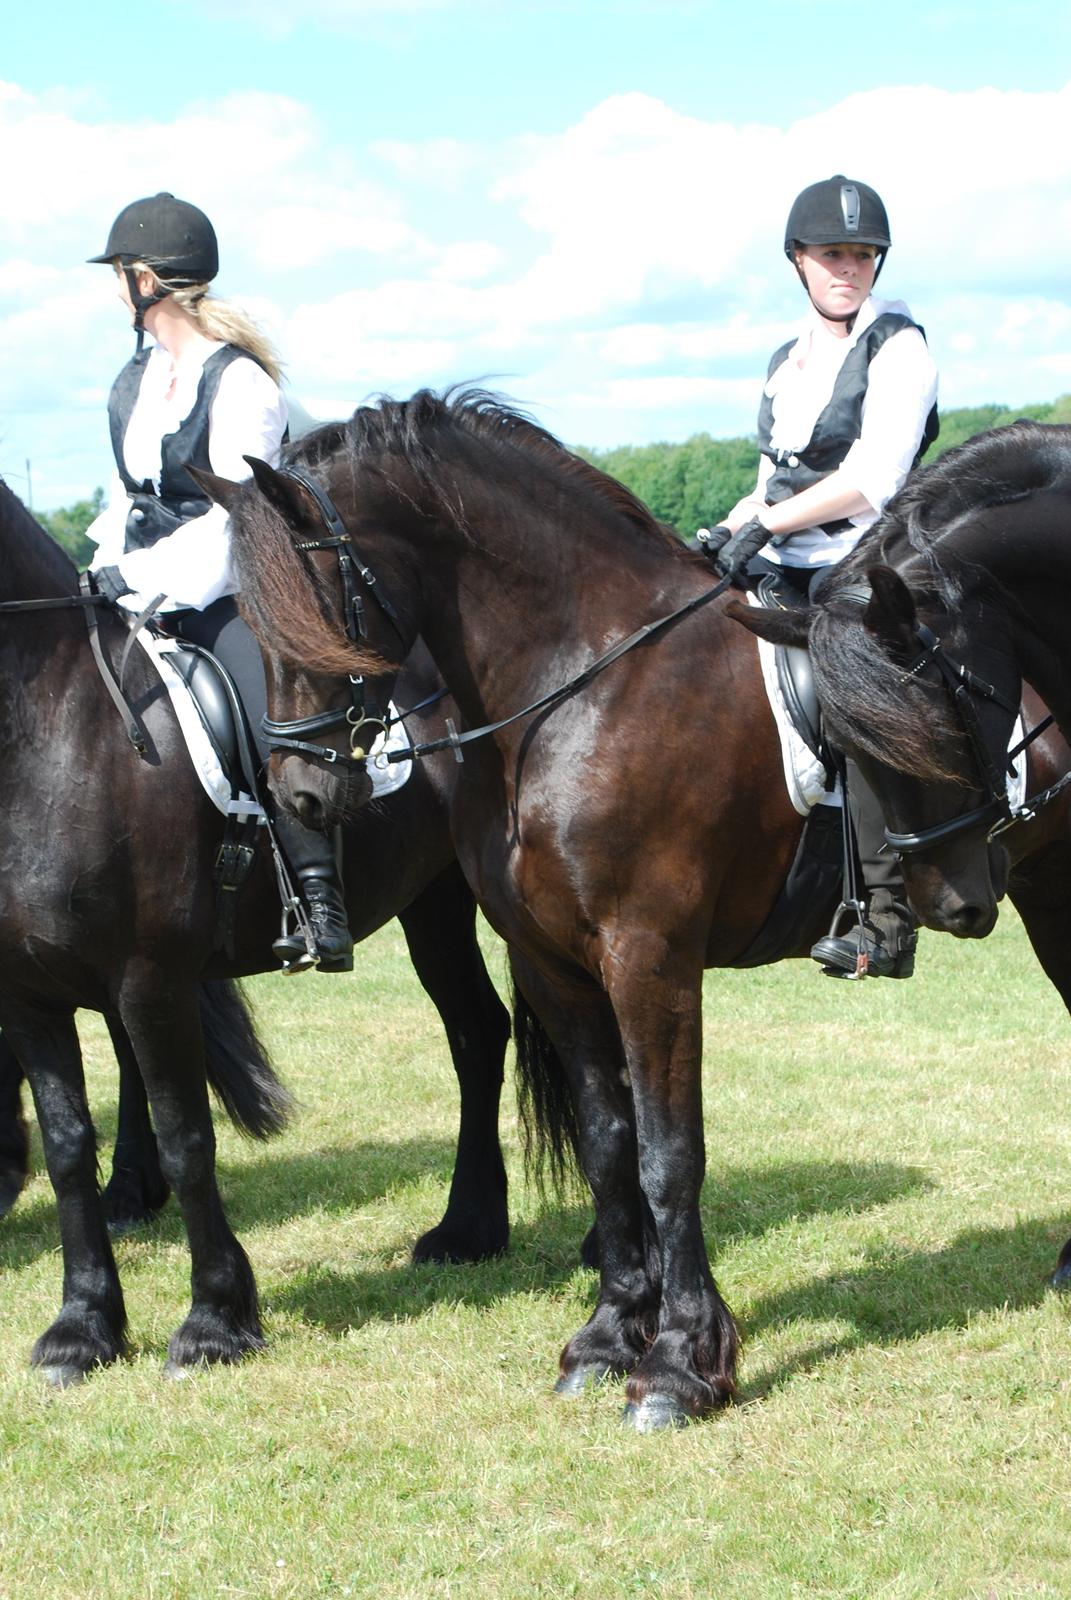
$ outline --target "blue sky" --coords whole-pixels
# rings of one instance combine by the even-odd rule
[[[104,409],[108,385],[131,345],[109,277],[83,260],[102,248],[112,216],[129,199],[167,187],[207,209],[221,238],[220,292],[245,302],[277,339],[295,396],[317,417],[343,413],[371,393],[489,377],[568,441],[600,445],[751,431],[765,359],[800,314],[799,289],[779,250],[785,210],[799,186],[837,170],[875,183],[889,203],[895,243],[881,288],[906,299],[929,332],[947,404],[1044,400],[1071,389],[1071,13],[1048,5],[900,5],[894,10],[693,3],[688,0],[520,0],[327,0],[80,6],[65,3],[18,10],[6,22],[0,93],[6,200],[0,227],[0,471],[24,494],[27,459],[37,506],[63,504],[105,481],[109,465]]]

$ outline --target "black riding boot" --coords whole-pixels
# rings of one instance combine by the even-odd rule
[[[323,972],[340,972],[353,970],[352,937],[349,931],[342,886],[335,855],[333,835],[305,828],[287,813],[279,812],[275,819],[275,829],[305,906],[317,948],[315,964]],[[288,968],[297,963],[300,971],[308,952],[304,935],[296,928],[293,933],[277,938],[273,944],[273,952]]]
[[[870,895],[862,929],[856,923],[842,936],[827,935],[812,948],[811,954],[830,976],[857,975],[860,952],[864,947],[867,958],[867,975],[875,977],[907,978],[912,975],[918,938],[914,918],[905,903],[890,899],[887,891],[879,889]]]
[[[857,923],[842,936],[828,935],[813,946],[811,954],[830,976],[856,976],[861,949],[865,948],[868,976],[906,978],[912,976],[918,938],[916,921],[906,902],[906,893],[897,857],[885,847],[884,823],[879,804],[853,762],[848,762],[848,795],[867,895],[867,907],[862,930]]]

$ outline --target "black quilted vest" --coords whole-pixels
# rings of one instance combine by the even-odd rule
[[[830,400],[817,418],[809,443],[794,453],[772,449],[773,401],[764,389],[758,420],[758,442],[761,453],[770,459],[775,468],[765,486],[766,504],[778,504],[825,478],[840,466],[853,443],[859,438],[870,363],[887,339],[904,329],[920,326],[901,313],[885,312],[877,316],[848,353],[838,373]],[[929,413],[914,466],[939,434],[939,422],[936,404]],[[775,351],[768,368],[767,379],[783,364],[796,341],[792,339]],[[850,525],[848,518],[824,525],[826,533],[837,533]]]
[[[194,404],[175,432],[164,435],[161,444],[160,493],[156,491],[151,481],[137,482],[128,473],[123,452],[126,430],[137,398],[148,355],[136,356],[121,370],[113,385],[109,401],[109,420],[112,445],[117,467],[131,501],[126,523],[124,551],[148,548],[189,520],[204,515],[213,503],[187,471],[190,466],[211,471],[208,446],[210,409],[224,371],[233,361],[250,354],[234,345],[225,345],[211,355],[204,364]]]

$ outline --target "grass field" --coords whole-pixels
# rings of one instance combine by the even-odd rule
[[[26,1366],[30,1345],[58,1307],[61,1270],[51,1190],[39,1175],[1,1228],[0,1600],[285,1596],[708,1597],[976,1597],[1071,1596],[1071,1400],[1067,1303],[1046,1290],[1046,1277],[1071,1226],[1067,1020],[1011,913],[983,946],[926,936],[913,983],[833,984],[805,963],[706,980],[708,1166],[704,1222],[720,1285],[745,1330],[741,1404],[700,1427],[640,1438],[620,1427],[617,1384],[570,1403],[551,1397],[559,1347],[590,1311],[595,1278],[576,1264],[587,1215],[575,1204],[541,1210],[519,1173],[511,1103],[504,1122],[511,1161],[514,1244],[508,1258],[477,1268],[411,1269],[407,1247],[442,1211],[452,1159],[456,1091],[436,1017],[413,979],[396,925],[361,947],[353,977],[258,980],[249,986],[263,1031],[304,1108],[293,1130],[271,1148],[251,1147],[221,1130],[221,1177],[232,1220],[254,1263],[267,1313],[270,1349],[244,1366],[169,1384],[160,1376],[166,1340],[185,1312],[189,1265],[176,1210],[117,1249],[131,1324],[133,1357],[71,1392],[51,1393]],[[102,1144],[114,1133],[114,1072],[97,1017],[82,1027]],[[502,974],[501,950],[487,940],[492,971]]]

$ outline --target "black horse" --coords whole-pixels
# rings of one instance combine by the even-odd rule
[[[361,768],[295,751],[284,731],[339,704],[339,678],[352,670],[381,675],[380,692],[409,639],[421,632],[457,698],[467,729],[452,821],[460,860],[489,918],[510,944],[515,975],[533,1014],[517,1040],[543,1130],[575,1139],[595,1200],[602,1278],[597,1308],[562,1353],[560,1387],[567,1393],[606,1373],[628,1373],[629,1421],[641,1430],[705,1413],[734,1393],[737,1331],[711,1275],[698,1212],[705,1157],[700,1080],[700,982],[704,966],[746,965],[775,908],[803,826],[785,796],[779,751],[754,644],[731,620],[702,557],[690,555],[632,496],[489,395],[459,393],[445,400],[425,392],[404,403],[386,401],[304,439],[278,471],[257,462],[252,485],[209,484],[229,510],[247,612],[272,658],[273,786],[300,815],[327,822],[356,812],[368,792]],[[369,636],[363,653],[346,641],[335,552],[313,553],[337,515],[360,560]],[[1071,1004],[1070,896],[1049,914],[1042,884],[1022,910],[1049,974]],[[797,924],[788,954],[805,955],[832,908],[815,902]],[[1066,813],[1056,847],[1069,863]]]
[[[831,573],[814,608],[785,617],[737,607],[739,620],[758,633],[808,645],[830,735],[860,762],[882,799],[891,844],[901,852],[912,905],[926,925],[964,937],[984,937],[994,925],[1006,862],[996,840],[1006,840],[1002,767],[1023,678],[1036,687],[1066,733],[1071,731],[1071,668],[1067,624],[1071,594],[1071,428],[1022,422],[975,437],[917,474],[893,501],[867,539]]]
[[[809,646],[828,733],[860,766],[882,802],[890,847],[900,852],[911,905],[925,925],[961,937],[980,938],[992,931],[1006,883],[1044,968],[1069,1004],[1067,977],[1071,956],[1071,866],[1066,849],[1067,773],[1062,763],[1033,773],[1025,814],[1011,815],[1003,794],[1005,752],[1023,677],[1037,687],[1065,735],[1071,730],[1071,428],[1021,422],[977,436],[912,477],[856,551],[832,572],[813,609],[788,615],[737,606],[737,619],[766,637]],[[1061,1288],[1071,1283],[1071,1240],[1062,1250],[1053,1280]],[[1050,842],[1017,866],[1031,841]]]
[[[12,1048],[31,1085],[59,1213],[64,1259],[64,1300],[58,1320],[37,1340],[32,1359],[56,1384],[70,1382],[122,1352],[126,1317],[97,1184],[95,1143],[73,1015],[79,1006],[104,1013],[124,1072],[123,1134],[116,1166],[138,1165],[152,1135],[139,1083],[147,1088],[162,1166],[155,1202],[173,1187],[183,1211],[192,1257],[192,1309],[168,1346],[171,1367],[237,1359],[263,1342],[250,1264],[226,1222],[216,1183],[205,1069],[240,1126],[262,1136],[282,1126],[288,1099],[262,1057],[231,978],[277,966],[270,949],[279,921],[279,897],[265,844],[243,894],[233,959],[214,949],[215,900],[212,873],[223,825],[187,760],[170,701],[150,665],[133,651],[125,671],[128,694],[148,733],[148,759],[137,758],[91,658],[85,617],[73,608],[5,614],[0,622],[0,728],[5,756],[0,778],[0,1019],[10,1067]],[[343,864],[351,929],[359,940],[398,914],[420,979],[442,1015],[462,1091],[458,1156],[446,1215],[415,1247],[417,1259],[476,1259],[503,1249],[507,1238],[505,1174],[497,1139],[497,1111],[509,1021],[484,968],[475,935],[475,904],[455,864],[446,817],[454,764],[446,759],[417,769],[408,783],[345,834]],[[6,488],[0,484],[0,596],[6,601],[71,596],[78,589],[74,567]],[[24,1138],[12,1114],[0,1158],[14,1184]],[[401,694],[420,700],[433,681],[427,659],[408,668]],[[116,663],[127,634],[122,623],[104,616],[99,623],[104,649]],[[441,730],[442,706],[413,720],[416,737]]]

